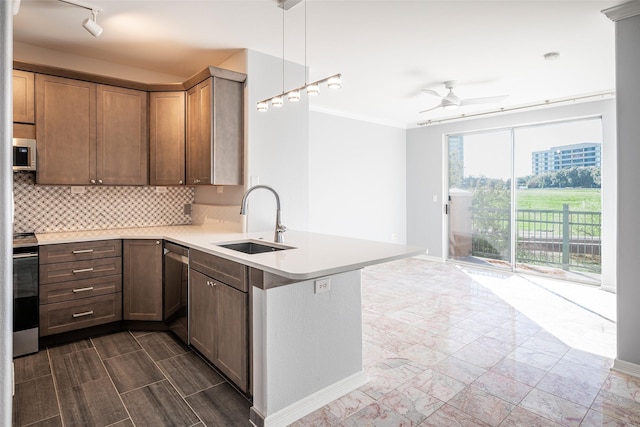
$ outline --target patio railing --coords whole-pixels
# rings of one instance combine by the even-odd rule
[[[554,266],[567,270],[584,271],[600,273],[601,269],[601,212],[571,211],[566,203],[561,210],[516,210],[516,263]],[[510,209],[494,209],[472,208],[472,256],[510,260]]]

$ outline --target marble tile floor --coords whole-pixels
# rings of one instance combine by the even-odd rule
[[[197,355],[165,332],[129,332],[125,331],[43,350],[36,354],[15,359],[15,393],[13,401],[13,426],[112,426],[116,427],[149,426],[248,426],[249,402],[234,389]]]
[[[548,279],[477,269],[471,267],[412,258],[367,268],[363,272],[363,346],[364,368],[370,380],[368,384],[295,422],[291,427],[314,426],[378,426],[382,427],[427,426],[640,426],[640,379],[611,371],[616,344],[615,325],[615,296],[597,288],[585,286],[570,286],[565,282],[550,283]]]
[[[363,357],[369,383],[296,422],[292,426],[640,426],[640,380],[610,371],[615,351],[615,297],[596,288],[555,283],[539,278],[490,271],[414,258],[367,268],[363,272]],[[246,426],[249,404],[190,350],[164,333],[123,332],[54,348],[16,360],[16,395],[14,399],[14,425],[53,426],[70,425],[155,426],[168,425],[219,426]]]

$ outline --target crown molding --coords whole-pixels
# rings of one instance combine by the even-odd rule
[[[615,22],[628,18],[635,16],[640,15],[640,0],[634,0],[629,2],[625,3],[603,10],[602,13],[606,15],[610,19]]]

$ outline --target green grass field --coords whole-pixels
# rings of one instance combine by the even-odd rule
[[[562,210],[565,203],[569,204],[569,209],[572,211],[601,212],[601,189],[581,189],[567,188],[565,189],[529,189],[517,190],[517,209],[556,210]]]

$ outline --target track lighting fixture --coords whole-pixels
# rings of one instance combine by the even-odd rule
[[[100,36],[103,30],[101,26],[97,24],[97,14],[103,10],[96,6],[76,0],[58,0],[58,1],[69,4],[86,9],[91,11],[91,16],[87,18],[82,22],[82,26],[91,34],[95,37]]]
[[[279,7],[283,9],[283,21],[282,25],[283,29],[283,64],[282,68],[283,78],[283,91],[281,94],[268,98],[257,103],[257,110],[261,112],[268,111],[269,102],[275,107],[283,107],[285,95],[290,102],[296,102],[300,100],[301,91],[306,91],[308,96],[317,96],[320,92],[320,84],[327,83],[328,89],[339,89],[342,87],[341,78],[341,74],[336,74],[320,80],[311,83],[307,83],[306,76],[307,65],[306,60],[307,55],[306,40],[306,0],[304,4],[305,9],[304,14],[305,18],[304,25],[305,37],[304,35],[305,75],[305,84],[297,88],[292,89],[288,91],[284,91],[284,11],[289,9],[303,0],[276,0]]]

